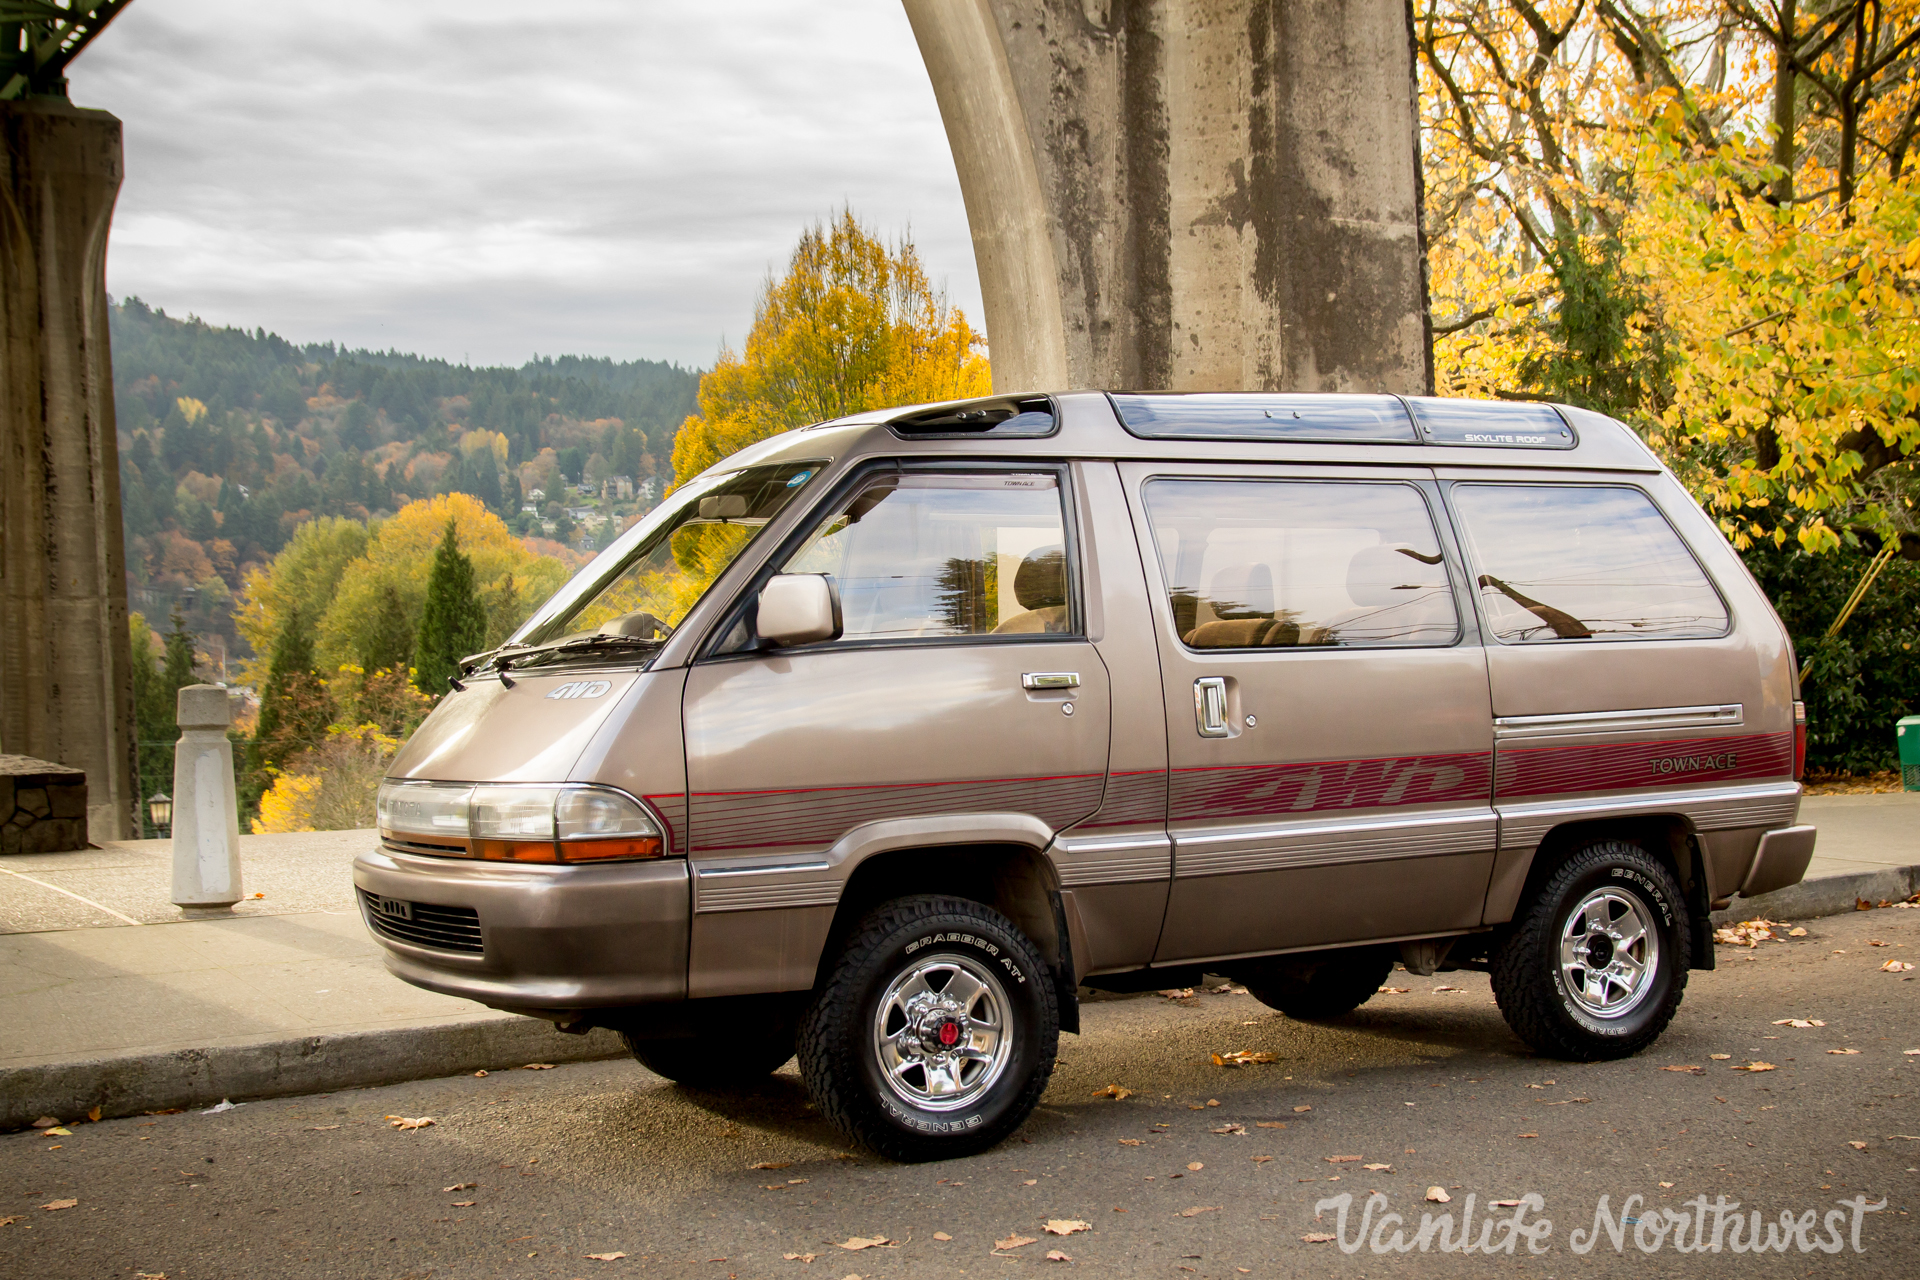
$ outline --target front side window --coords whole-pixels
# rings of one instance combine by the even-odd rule
[[[1145,486],[1145,503],[1180,639],[1193,649],[1420,646],[1451,644],[1459,634],[1457,613],[1432,516],[1420,491],[1408,484],[1320,481],[1241,481],[1160,479]]]
[[[1453,488],[1453,500],[1475,565],[1479,595],[1491,632],[1504,643],[1585,639],[1675,639],[1716,637],[1725,634],[1729,620],[1725,605],[1692,555],[1646,493],[1627,486],[1462,484]]]
[[[781,572],[831,574],[840,594],[845,641],[996,635],[1064,634],[1073,631],[1061,490],[1054,474],[942,472],[890,474],[872,478],[835,506]]]

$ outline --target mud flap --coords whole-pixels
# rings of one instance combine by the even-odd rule
[[[1690,934],[1690,969],[1710,971],[1716,969],[1716,954],[1707,892],[1704,855],[1694,840],[1687,841],[1692,853],[1692,868],[1686,893],[1686,901]]]
[[[1078,1034],[1081,1030],[1077,994],[1078,981],[1075,972],[1068,924],[1062,895],[1057,890],[1050,893],[1057,942],[1050,966],[1056,989],[1059,1027],[1061,1031]]]

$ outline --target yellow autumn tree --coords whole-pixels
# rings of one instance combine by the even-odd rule
[[[702,377],[698,393],[699,413],[684,420],[671,457],[680,483],[741,448],[796,426],[876,408],[990,394],[991,383],[983,336],[931,285],[910,239],[888,244],[845,211],[831,223],[804,231],[784,276],[765,285],[743,351],[722,350],[714,369]]]
[[[1790,537],[1817,551],[1857,536],[1895,537],[1915,549],[1911,461],[1920,454],[1917,204],[1920,188],[1910,158],[1920,133],[1920,0],[1664,0],[1420,0],[1416,11],[1437,377],[1443,393],[1571,400],[1623,416],[1640,428],[1739,544]]]
[[[346,566],[316,628],[316,661],[322,673],[356,665],[373,671],[405,666],[420,620],[432,556],[452,521],[461,552],[472,560],[479,597],[488,614],[488,643],[497,643],[568,578],[569,570],[560,561],[535,554],[477,499],[463,493],[453,493],[411,503],[373,528],[364,553]]]

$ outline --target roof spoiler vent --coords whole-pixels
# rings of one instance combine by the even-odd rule
[[[965,438],[989,435],[997,437],[1035,437],[1052,435],[1057,428],[1057,418],[1050,400],[1045,397],[996,397],[951,403],[905,415],[889,421],[888,426],[897,435],[909,438]]]

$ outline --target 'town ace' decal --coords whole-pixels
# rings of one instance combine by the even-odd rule
[[[561,685],[545,696],[550,700],[579,699],[598,698],[610,691],[611,682],[603,680],[571,682]]]

